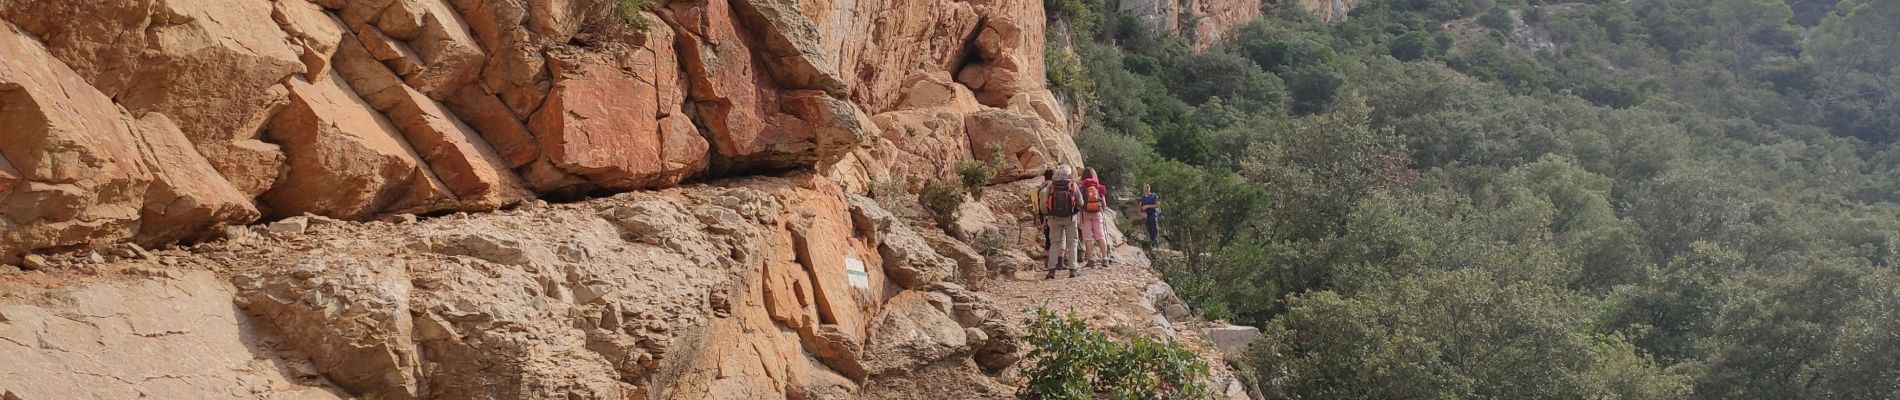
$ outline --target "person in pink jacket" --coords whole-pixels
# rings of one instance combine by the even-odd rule
[[[1087,167],[1084,171],[1080,188],[1083,199],[1083,211],[1078,222],[1084,247],[1084,258],[1097,267],[1104,266],[1107,260],[1108,246],[1104,232],[1106,227],[1103,213],[1108,207],[1106,197],[1108,190],[1100,181],[1096,170]]]

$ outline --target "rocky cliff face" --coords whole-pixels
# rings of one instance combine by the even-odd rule
[[[1042,4],[1026,0],[928,1],[652,0],[645,9],[617,9],[611,0],[102,0],[98,1],[0,1],[0,140],[0,263],[14,263],[26,254],[131,241],[150,247],[216,237],[228,226],[306,215],[359,220],[392,213],[430,214],[501,209],[533,199],[672,187],[683,182],[787,170],[815,170],[851,191],[894,177],[949,178],[954,160],[991,157],[994,142],[1010,166],[1005,177],[1023,177],[1052,161],[1078,161],[1061,108],[1042,85]]]
[[[45,398],[830,399],[866,396],[922,370],[957,376],[959,398],[1008,398],[1010,390],[992,378],[1021,357],[1016,331],[988,299],[959,285],[987,269],[982,256],[938,227],[918,226],[860,195],[875,181],[952,179],[955,161],[976,158],[1001,164],[1000,182],[1032,176],[1051,163],[1080,161],[1059,103],[1043,86],[1043,6],[1027,0],[648,0],[644,8],[621,9],[611,0],[142,0],[0,1],[0,360],[0,398]],[[552,206],[539,199],[568,200],[585,196],[610,198]]]
[[[113,252],[115,261],[61,256],[49,260],[51,273],[0,274],[0,358],[0,395],[10,399],[96,398],[307,398],[370,397],[382,399],[848,399],[927,366],[966,388],[993,388],[970,396],[1007,399],[1010,390],[988,377],[1020,358],[1019,332],[985,296],[958,286],[964,266],[940,253],[921,230],[821,176],[805,174],[619,195],[608,199],[555,206],[534,203],[517,210],[414,222],[347,222],[319,217],[299,217],[237,232],[231,239],[186,250]]]

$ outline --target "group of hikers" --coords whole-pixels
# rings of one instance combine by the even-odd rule
[[[1043,171],[1043,179],[1031,196],[1041,226],[1046,252],[1046,279],[1054,279],[1057,271],[1066,270],[1071,278],[1077,275],[1077,262],[1084,262],[1091,266],[1100,266],[1106,263],[1110,251],[1105,232],[1107,228],[1103,213],[1109,209],[1108,188],[1101,182],[1094,168],[1084,168],[1080,181],[1076,182],[1074,168],[1066,164]],[[1143,185],[1143,194],[1140,199],[1146,232],[1146,245],[1152,249],[1158,239],[1159,198],[1148,185]]]

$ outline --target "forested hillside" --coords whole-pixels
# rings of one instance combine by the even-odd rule
[[[1116,0],[1047,0],[1057,42],[1048,58],[1050,83],[1082,105],[1086,118],[1079,141],[1088,162],[1124,191],[1150,183],[1164,200],[1163,245],[1186,256],[1160,260],[1166,276],[1202,316],[1265,327],[1246,364],[1260,390],[1272,398],[1342,399],[1531,398],[1574,399],[1900,399],[1900,146],[1900,1],[1882,0],[1660,0],[1558,2],[1534,0],[1375,0],[1361,3],[1344,22],[1325,23],[1295,5],[1268,5],[1265,17],[1207,51],[1198,52],[1116,13]]]

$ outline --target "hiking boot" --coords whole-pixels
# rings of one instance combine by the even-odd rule
[[[1076,278],[1078,273],[1076,269],[1070,269],[1069,272],[1069,278]]]
[[[1048,270],[1044,279],[1047,280],[1052,280],[1056,278],[1056,270],[1052,269]]]

